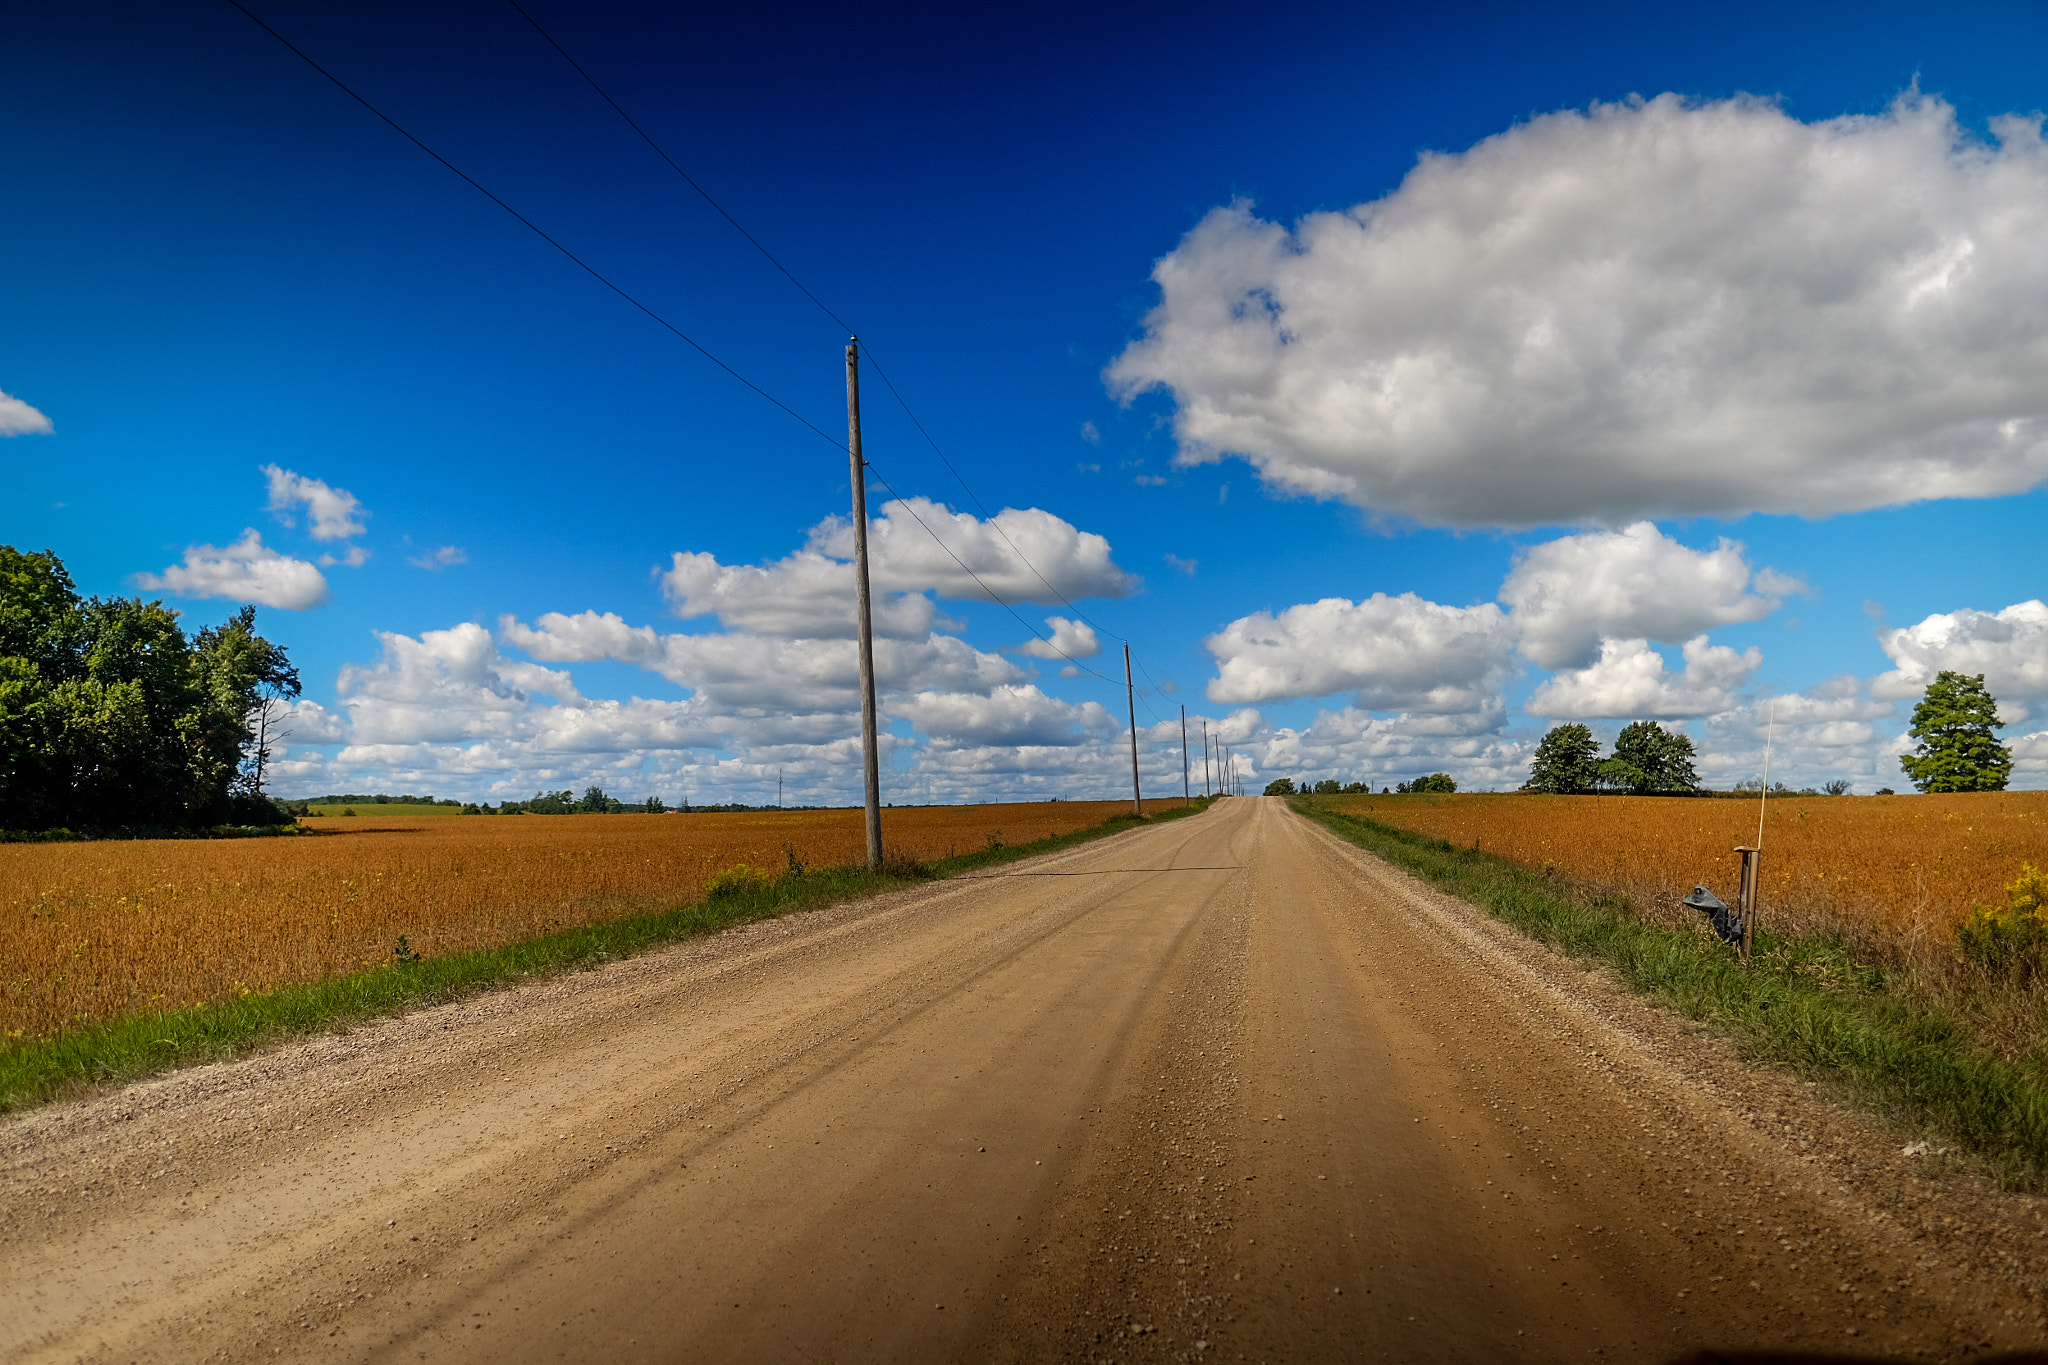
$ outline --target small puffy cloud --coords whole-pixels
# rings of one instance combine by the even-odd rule
[[[436,550],[413,557],[409,557],[408,562],[417,567],[431,571],[438,571],[447,567],[462,565],[468,563],[468,557],[465,551],[459,547],[447,545]]]
[[[1082,439],[1089,444],[1096,445],[1101,442],[1101,434],[1096,425],[1091,421],[1082,421],[1080,429]]]
[[[315,540],[342,540],[363,534],[366,528],[360,519],[368,515],[357,498],[345,490],[333,488],[320,480],[305,477],[272,464],[261,467],[268,480],[269,508],[284,525],[293,526],[293,509],[303,507],[312,518],[310,533]]]
[[[1118,733],[1122,728],[1101,704],[1091,701],[1077,705],[1047,696],[1032,684],[999,686],[984,694],[921,692],[890,706],[890,714],[905,718],[941,748],[1000,746],[1072,747]]]
[[[10,437],[28,434],[51,434],[55,428],[46,415],[22,400],[0,391],[0,437]]]
[[[194,545],[187,548],[183,562],[166,568],[161,574],[136,574],[135,582],[145,590],[167,592],[187,598],[222,598],[293,610],[309,609],[329,600],[328,584],[316,566],[264,547],[256,530],[246,528],[243,537],[231,546]]]
[[[1049,660],[1063,658],[1074,660],[1097,656],[1102,650],[1094,629],[1085,622],[1071,620],[1054,615],[1045,621],[1053,634],[1050,640],[1034,638],[1019,646],[1016,652],[1031,657]]]
[[[330,553],[323,553],[317,562],[324,567],[344,566],[349,567],[361,567],[371,556],[371,552],[363,547],[352,545],[347,547],[342,555],[336,556]]]
[[[1778,607],[1780,595],[1803,588],[1797,580],[1768,570],[1754,577],[1768,597],[1748,592],[1752,579],[1741,544],[1722,538],[1713,551],[1696,551],[1674,541],[1647,520],[1613,532],[1599,531],[1563,537],[1522,551],[1502,587],[1499,599],[1511,607],[1523,654],[1545,669],[1582,668],[1592,662],[1604,637],[1639,637],[1675,644],[1711,627],[1759,619]]]
[[[2001,717],[2009,721],[2022,719],[2031,711],[2027,703],[2048,700],[2048,605],[2037,599],[2011,605],[1993,614],[1967,608],[1931,615],[1914,625],[1881,633],[1878,641],[1896,667],[1872,680],[1873,695],[1888,698],[1918,698],[1941,671],[1949,670],[1969,675],[1984,674],[1986,688],[2000,701]]]
[[[1882,114],[1803,123],[1761,98],[1690,102],[1674,95],[1541,115],[1456,154],[1426,154],[1392,194],[1348,210],[1308,214],[1291,228],[1258,218],[1244,202],[1211,211],[1153,271],[1162,298],[1105,378],[1120,396],[1169,392],[1183,462],[1242,455],[1277,487],[1446,526],[1518,526],[1764,511],[1820,516],[1928,499],[2006,495],[2039,485],[2048,470],[2048,163],[2039,117],[1994,117],[1988,141],[1963,130],[1947,102],[1911,92]]]
[[[1263,611],[1233,622],[1204,642],[1219,666],[1206,695],[1215,702],[1254,702],[1355,692],[1359,707],[1447,713],[1482,710],[1496,697],[1514,645],[1508,617],[1492,602],[1472,607],[1447,607],[1406,592],[1398,597],[1377,594],[1362,603],[1335,598],[1290,607],[1276,616]]]
[[[1123,597],[1139,591],[1143,582],[1114,564],[1108,540],[1040,509],[1003,509],[987,522],[920,497],[887,502],[869,526],[871,580],[879,588],[914,593],[931,590],[946,599],[987,601],[991,592],[1012,603],[1056,604],[1060,598]],[[844,560],[853,556],[853,529],[844,519],[830,518],[812,531],[809,549]]]
[[[1164,562],[1176,571],[1189,576],[1195,575],[1200,561],[1192,558],[1183,558],[1171,553],[1166,553],[1163,557]]]
[[[330,710],[311,700],[302,698],[276,705],[267,728],[273,743],[283,742],[305,745],[316,745],[342,742],[348,738],[348,717],[344,714]]]
[[[1754,647],[1740,654],[1731,647],[1711,645],[1703,634],[1683,645],[1684,670],[1672,675],[1663,657],[1643,638],[1603,640],[1599,658],[1588,668],[1555,673],[1535,690],[1524,707],[1531,715],[1573,719],[1602,718],[1663,718],[1706,715],[1727,710],[1734,702],[1734,692],[1762,663],[1762,654]]]
[[[675,552],[660,585],[675,615],[686,619],[715,614],[726,627],[780,636],[815,639],[852,638],[857,634],[857,591],[851,563],[806,549],[764,566],[724,565],[708,552]],[[931,631],[936,617],[932,602],[919,593],[872,594],[870,611],[877,634],[919,638]]]

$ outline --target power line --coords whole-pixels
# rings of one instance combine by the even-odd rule
[[[590,276],[749,389],[840,450],[845,448],[843,441],[823,431],[789,405],[741,373],[596,268],[385,113],[237,0],[226,1],[357,103],[546,242]]]
[[[653,138],[518,0],[506,0],[510,6],[673,171],[820,311],[850,334],[858,330],[839,316],[692,176]],[[864,357],[887,387],[911,423],[988,522],[1018,558],[1059,602],[1092,628],[1119,640],[1127,639],[1091,619],[1066,597],[1010,538],[927,429],[877,359],[871,345],[863,345]]]
[[[238,11],[367,111],[509,215],[606,288],[692,348],[730,376],[838,449],[846,449],[844,442],[824,431],[776,396],[750,379],[589,263],[556,238],[388,115],[237,0],[226,0]],[[667,155],[639,125],[631,119],[587,72],[513,0],[507,0],[614,109],[680,175],[738,231],[778,268],[808,298],[837,323],[841,321],[756,239],[713,199]],[[1105,681],[1112,681],[1098,670],[1086,666],[1058,646],[1055,639],[1043,635],[967,565],[905,499],[890,486],[877,469],[875,477],[933,539],[982,589],[988,597],[1006,610],[1036,638],[1040,639],[1077,669]],[[994,528],[1020,560],[1063,602],[1085,620],[1084,616],[1044,577],[987,512],[986,508],[919,422],[907,403],[877,363],[876,368],[910,419],[983,513],[985,521]],[[1147,711],[1158,719],[1148,702]],[[1118,640],[1125,638],[1106,631]]]

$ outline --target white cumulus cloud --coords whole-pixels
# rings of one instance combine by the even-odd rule
[[[1760,98],[1693,103],[1672,95],[1538,116],[1457,154],[1427,154],[1392,194],[1346,211],[1310,213],[1289,230],[1239,203],[1212,211],[1154,270],[1162,299],[1106,377],[1119,395],[1168,391],[1184,462],[1241,454],[1279,487],[1446,526],[1515,526],[1768,511],[1818,516],[1934,498],[1996,496],[2031,488],[2048,475],[2048,165],[2038,118],[1993,118],[1989,141],[1963,131],[1948,103],[1912,92],[1882,114],[1803,123]]]
[[[328,584],[316,566],[264,546],[257,531],[246,528],[242,538],[231,546],[194,545],[187,548],[182,563],[169,566],[160,574],[140,573],[134,579],[145,590],[167,592],[190,598],[222,598],[293,610],[309,609],[329,600]]]
[[[2001,718],[2015,722],[2031,712],[2027,703],[2048,700],[2048,605],[2037,599],[2014,604],[1992,614],[1967,608],[1930,615],[1917,624],[1881,633],[1878,642],[1896,666],[1872,680],[1873,695],[1890,698],[1918,698],[1941,670],[1950,670],[1969,675],[1984,674],[1986,687],[2000,702]]]
[[[851,563],[808,549],[766,565],[726,565],[704,552],[674,552],[670,568],[661,575],[661,588],[675,615],[688,619],[714,614],[727,627],[780,636],[815,639],[852,638],[857,634],[856,584]],[[932,601],[918,593],[888,593],[871,593],[872,624],[878,634],[918,638],[930,632],[936,619]]]
[[[303,507],[312,518],[310,533],[315,540],[343,540],[363,534],[366,528],[360,518],[368,515],[357,498],[346,490],[333,488],[321,480],[305,477],[274,464],[261,467],[268,480],[269,508],[287,527],[293,525],[292,515],[295,508]]]
[[[1139,590],[1143,582],[1114,564],[1108,540],[1041,509],[1004,509],[986,521],[920,497],[889,501],[869,523],[870,575],[875,587],[907,592],[936,591],[941,598],[989,601],[991,591],[1010,603],[1056,604],[1060,598],[1125,597]],[[809,549],[849,561],[853,553],[852,526],[842,518],[831,518],[812,530]]]
[[[1206,691],[1210,701],[1237,703],[1355,693],[1359,707],[1445,713],[1482,710],[1497,694],[1514,642],[1507,616],[1494,603],[1452,608],[1406,593],[1395,598],[1378,593],[1361,603],[1335,597],[1293,606],[1276,615],[1264,611],[1236,620],[1203,642],[1219,666]]]
[[[1673,675],[1662,657],[1644,638],[1603,640],[1599,658],[1588,668],[1555,673],[1533,692],[1524,708],[1532,715],[1569,719],[1608,718],[1644,719],[1707,715],[1728,710],[1735,702],[1735,692],[1762,663],[1762,655],[1755,647],[1740,653],[1728,646],[1711,645],[1703,634],[1683,644],[1684,669]]]
[[[53,425],[47,416],[24,401],[0,391],[0,437],[9,437],[27,434],[52,434]]]
[[[1711,627],[1759,619],[1778,607],[1778,595],[1804,586],[1782,574],[1756,575],[1759,585],[1775,590],[1769,597],[1748,592],[1752,579],[1741,545],[1723,537],[1713,551],[1695,551],[1667,537],[1651,522],[1639,522],[1620,531],[1569,535],[1522,551],[1502,587],[1499,599],[1511,607],[1523,654],[1543,668],[1585,667],[1595,658],[1602,639],[1640,637],[1675,644]]]
[[[1102,648],[1093,628],[1085,622],[1075,621],[1059,616],[1046,617],[1046,624],[1051,630],[1051,640],[1034,638],[1021,645],[1016,652],[1028,656],[1047,660],[1063,658],[1078,660],[1099,655]]]
[[[984,694],[920,692],[890,706],[890,715],[903,717],[940,747],[1035,746],[1068,748],[1121,732],[1122,727],[1099,702],[1074,704],[1045,695],[1035,685],[1001,685]]]

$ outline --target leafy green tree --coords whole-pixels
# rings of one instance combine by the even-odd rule
[[[1288,796],[1296,794],[1296,788],[1292,779],[1285,777],[1272,780],[1266,787],[1264,794],[1268,796]]]
[[[1457,791],[1457,784],[1450,775],[1442,773],[1434,773],[1411,781],[1397,784],[1394,790],[1398,793],[1419,793],[1452,794]]]
[[[1555,794],[1576,794],[1592,790],[1599,781],[1598,745],[1588,726],[1574,723],[1553,727],[1540,741],[1533,759],[1527,790]]]
[[[663,800],[657,796],[649,796],[643,803],[643,812],[656,814],[665,813],[668,808]]]
[[[283,650],[253,634],[254,608],[188,641],[175,613],[160,603],[118,598],[81,601],[60,561],[51,552],[28,554],[0,545],[0,828],[108,828],[275,822],[282,813],[237,781],[253,739],[246,723],[262,689],[295,696],[299,686]]]
[[[1985,690],[1984,675],[1967,675],[1943,669],[1914,709],[1910,734],[1917,742],[1914,752],[1900,756],[1902,768],[1921,792],[2004,791],[2013,765],[2010,752],[1992,733],[2006,724],[1999,718],[1995,699]]]
[[[1324,779],[1316,782],[1313,789],[1314,793],[1319,795],[1338,794],[1342,791],[1341,784],[1334,779]]]
[[[1624,728],[1617,739],[1613,755],[1598,766],[1601,787],[1637,795],[1696,791],[1699,785],[1693,762],[1696,755],[1691,737],[1679,732],[1667,731],[1654,721],[1639,721]]]

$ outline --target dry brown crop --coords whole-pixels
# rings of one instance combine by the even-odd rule
[[[689,903],[713,874],[742,863],[780,873],[787,865],[786,843],[811,867],[858,862],[865,854],[859,810],[593,816],[381,817],[368,805],[357,816],[308,819],[311,835],[295,838],[0,845],[0,1046],[147,1009],[176,1007],[287,983],[319,980],[390,960],[400,934],[422,955],[501,945],[544,932]],[[892,856],[931,859],[1085,829],[1130,806],[1112,801],[899,808],[883,811],[884,845]],[[1176,800],[1147,802],[1148,811],[1181,804]]]
[[[1885,935],[1943,939],[1973,903],[1998,903],[2023,863],[2048,866],[2048,791],[1928,796],[1772,798],[1765,807],[1761,870],[1762,919],[1793,928],[1860,924]],[[1651,907],[1671,906],[1701,882],[1732,903],[1738,861],[1732,850],[1757,839],[1759,808],[1754,800],[1473,794],[1452,796],[1355,796],[1320,798],[1326,806],[1508,857],[1518,863],[1614,888]]]

